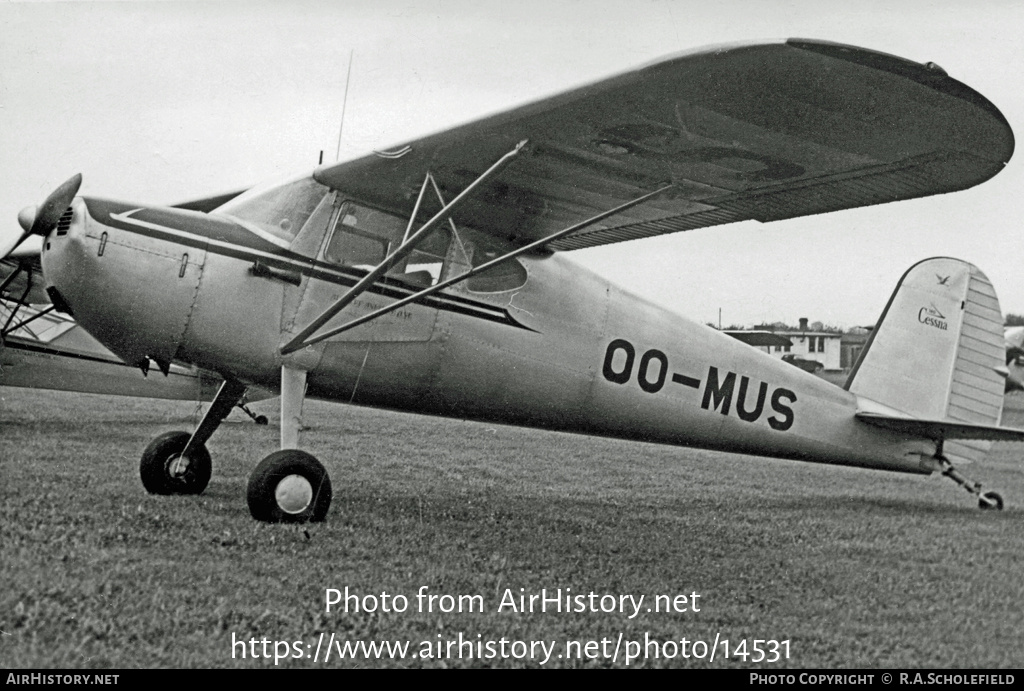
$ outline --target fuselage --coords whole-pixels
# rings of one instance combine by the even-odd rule
[[[573,432],[794,459],[913,472],[931,472],[922,460],[934,453],[934,444],[865,425],[855,419],[856,395],[620,289],[559,254],[524,255],[508,264],[285,357],[280,347],[354,285],[369,268],[345,257],[376,252],[359,224],[372,227],[376,212],[342,202],[339,195],[310,210],[287,242],[231,215],[139,206],[77,197],[72,218],[45,238],[42,262],[51,297],[101,342],[130,363],[190,363],[248,383],[277,388],[282,364],[306,370],[309,396],[350,403]],[[464,272],[495,242],[475,230],[450,231],[447,245],[407,266],[371,287],[323,328],[332,328],[419,290],[424,283]]]

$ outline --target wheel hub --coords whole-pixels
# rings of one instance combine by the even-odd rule
[[[296,474],[292,474],[283,478],[277,485],[275,489],[275,500],[280,509],[289,514],[298,514],[302,512],[313,502],[313,488],[310,482],[303,476]]]
[[[184,478],[188,471],[190,466],[189,459],[185,456],[181,454],[177,454],[168,459],[167,466],[167,473],[170,478],[179,479]]]

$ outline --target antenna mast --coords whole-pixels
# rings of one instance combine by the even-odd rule
[[[343,99],[343,106],[339,128],[335,161],[340,160],[340,150],[342,138],[342,134],[346,108],[347,104],[347,98],[351,74],[352,65],[354,54],[354,48],[350,51],[350,55]]]

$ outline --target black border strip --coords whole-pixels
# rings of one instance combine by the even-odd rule
[[[99,223],[127,232],[248,262],[259,262],[271,268],[293,272],[297,271],[306,277],[348,287],[354,286],[368,272],[340,267],[283,249],[226,220],[191,214],[179,217],[172,213],[162,214],[160,220],[164,223],[175,221],[177,227],[168,225],[164,231],[151,226],[159,224],[142,217],[145,209],[123,203],[84,198],[90,215]],[[420,305],[448,312],[455,313],[534,332],[536,331],[513,318],[507,309],[449,294],[442,294],[438,296],[427,296],[414,302]],[[369,292],[386,298],[401,299],[409,296],[420,290],[407,287],[393,278],[386,278],[370,287]],[[139,224],[132,224],[114,215],[139,210]],[[210,224],[218,226],[212,234]]]

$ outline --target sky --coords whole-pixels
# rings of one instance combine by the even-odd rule
[[[18,233],[17,210],[36,203],[75,172],[85,176],[80,194],[165,205],[313,170],[323,149],[326,161],[350,158],[487,115],[681,51],[712,44],[793,37],[821,39],[862,46],[921,62],[932,61],[994,102],[1013,127],[1024,127],[1024,0],[922,0],[839,2],[832,0],[515,0],[440,0],[300,2],[178,2],[154,0],[105,3],[0,2],[0,220],[0,235]],[[836,326],[873,325],[905,269],[929,256],[953,256],[973,262],[993,281],[1005,312],[1024,313],[1024,245],[1019,230],[1024,202],[1024,154],[1018,154],[997,177],[964,192],[766,224],[751,221],[567,253],[570,257],[623,287],[700,322],[742,325],[807,318]]]

